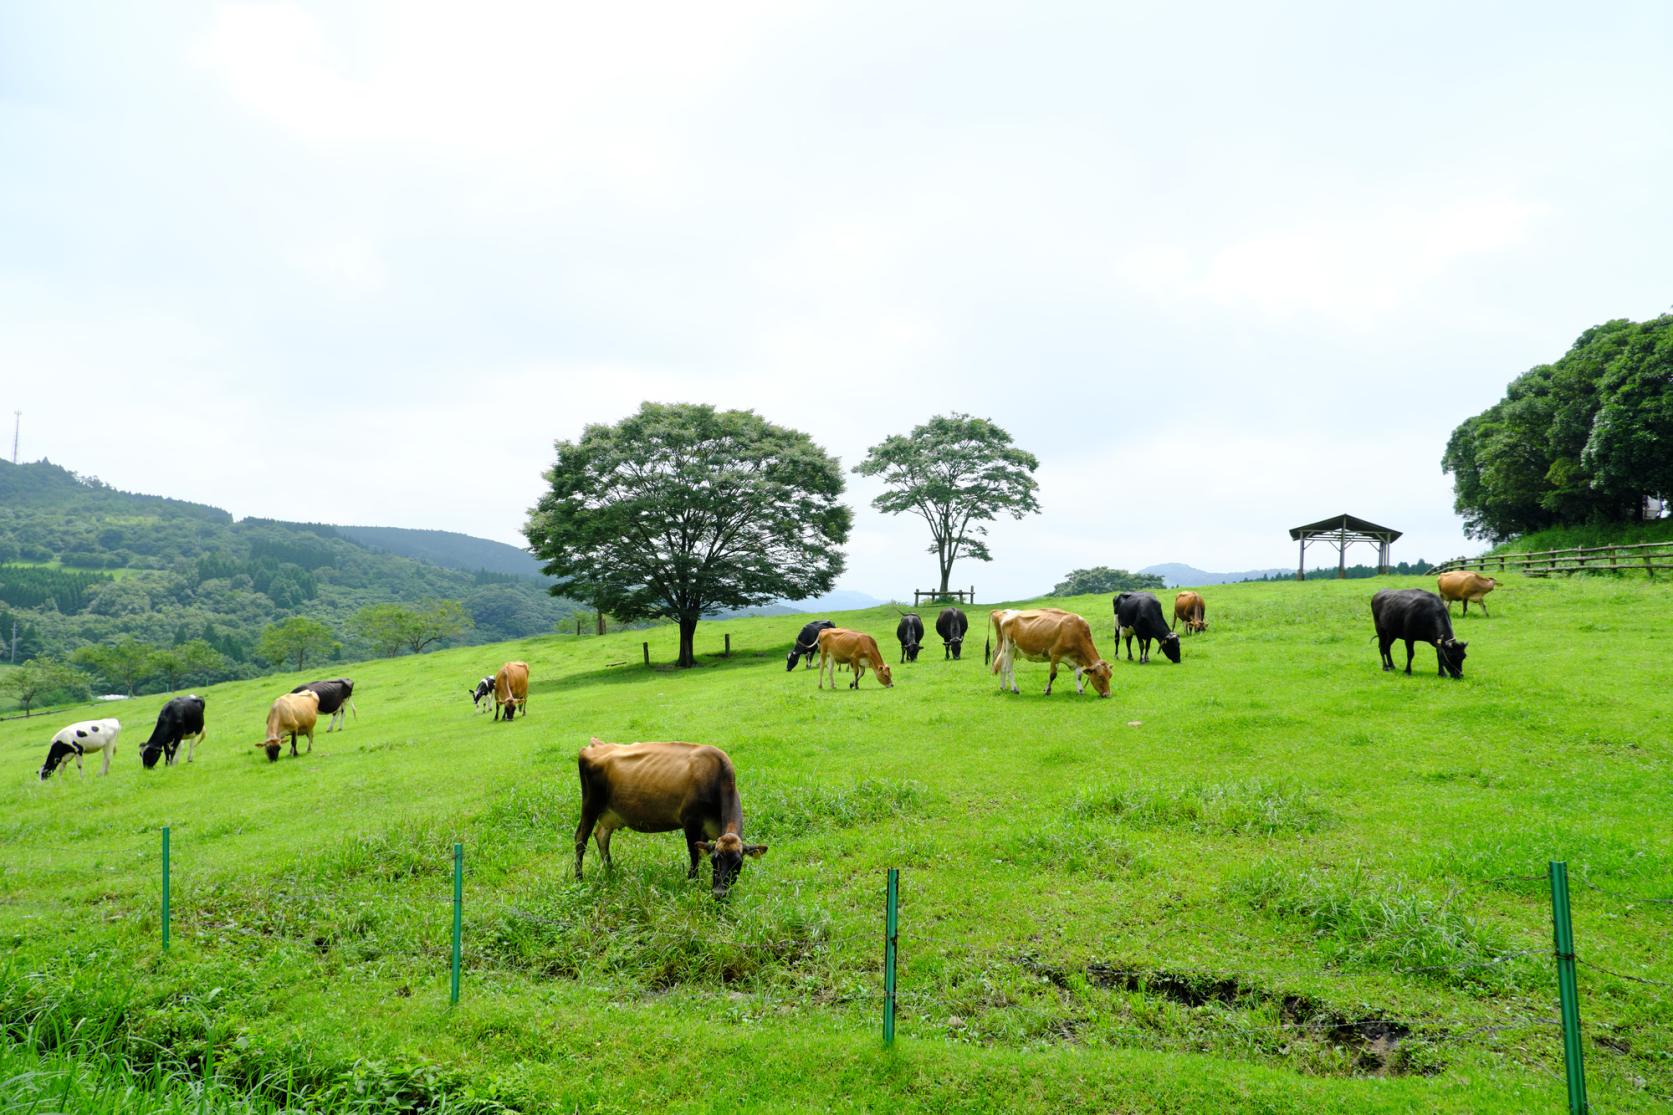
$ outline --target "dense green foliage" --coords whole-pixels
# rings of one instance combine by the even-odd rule
[[[579,440],[557,442],[557,461],[546,475],[549,484],[524,529],[532,548],[568,594],[622,620],[669,617],[680,625],[679,666],[693,666],[693,638],[700,616],[766,604],[779,598],[802,599],[830,590],[845,564],[841,550],[851,528],[852,512],[840,502],[844,478],[836,461],[803,433],[770,424],[751,411],[718,411],[709,405],[648,403],[616,425],[588,424]]]
[[[473,625],[471,618],[456,600],[429,600],[415,606],[396,604],[375,605],[359,610],[351,622],[352,627],[384,656],[403,652],[420,653],[433,644],[458,638]]]
[[[1524,552],[1660,542],[1673,542],[1673,519],[1662,519],[1657,521],[1622,524],[1599,524],[1584,526],[1556,528],[1528,533],[1502,543],[1489,552]]]
[[[1117,662],[1112,699],[1042,694],[1045,665],[1019,666],[1022,696],[1001,694],[978,654],[895,667],[895,689],[816,690],[814,672],[782,668],[799,617],[706,624],[699,670],[642,669],[637,647],[648,633],[550,637],[350,665],[360,716],[302,758],[269,764],[255,748],[269,701],[309,676],[295,673],[210,687],[208,739],[193,764],[145,772],[125,742],[110,775],[31,780],[53,723],[0,722],[0,830],[9,845],[0,923],[0,1023],[16,1042],[54,1043],[42,1018],[109,1032],[106,1050],[136,1071],[204,1065],[228,1088],[302,1087],[318,1110],[442,1110],[518,1110],[1520,1112],[1563,1108],[1545,862],[1570,863],[1591,1098],[1602,1112],[1662,1111],[1673,1101],[1672,905],[1673,771],[1666,699],[1652,683],[1673,655],[1663,583],[1509,577],[1494,596],[1493,618],[1454,619],[1471,650],[1464,680],[1400,675],[1379,671],[1367,600],[1378,586],[1431,586],[1426,578],[1207,587],[1213,633],[1187,640],[1181,665]],[[734,757],[749,839],[770,845],[721,906],[688,880],[678,835],[617,834],[614,871],[572,880],[576,750],[591,737],[713,741]],[[902,868],[899,1042],[890,1054],[878,1047],[883,871]],[[531,662],[530,715],[506,726],[472,712],[464,687],[502,659]],[[452,841],[465,843],[464,984],[459,1007],[447,1007]],[[174,947],[158,952],[157,827],[173,825]],[[1107,652],[1109,599],[1101,595],[1052,601],[1086,615]],[[882,607],[832,618],[885,638],[898,617]],[[103,708],[142,736],[162,698]],[[654,662],[674,659],[676,631],[649,631]]]
[[[1641,323],[1618,319],[1587,330],[1559,361],[1530,369],[1511,383],[1503,400],[1461,424],[1452,434],[1442,459],[1442,469],[1454,475],[1455,505],[1470,535],[1495,540],[1551,527],[1632,522],[1640,517],[1644,496],[1673,496],[1673,314]]]
[[[0,675],[0,692],[9,693],[27,717],[35,706],[67,703],[86,699],[89,692],[86,675],[68,664],[45,656],[28,661]]]
[[[574,608],[569,601],[551,596],[546,577],[444,568],[385,551],[408,543],[435,548],[443,532],[377,532],[379,549],[349,540],[334,527],[233,518],[215,508],[119,491],[45,462],[16,466],[0,460],[0,659],[9,661],[14,621],[19,662],[44,654],[66,659],[79,649],[135,640],[163,656],[131,675],[139,689],[169,681],[196,685],[260,672],[259,638],[264,628],[300,614],[328,626],[348,657],[363,657],[376,651],[347,621],[356,611],[372,605],[457,600],[470,623],[456,638],[486,642],[549,631]],[[515,549],[468,538],[451,544],[453,556],[473,553],[505,565]],[[128,680],[110,686],[126,693]]]
[[[882,477],[886,490],[872,500],[874,508],[886,514],[913,513],[924,519],[933,538],[928,551],[937,555],[938,591],[947,592],[952,568],[961,555],[987,562],[993,560],[985,540],[987,523],[1006,513],[1015,519],[1040,511],[1034,474],[1039,462],[1034,455],[1014,446],[1010,434],[990,421],[958,413],[934,417],[905,435],[893,435],[869,450],[866,458],[852,470],[859,475]]]
[[[1158,574],[1134,573],[1124,569],[1112,569],[1103,565],[1086,569],[1077,569],[1070,572],[1054,587],[1049,595],[1064,596],[1160,589],[1165,588],[1165,579]]]

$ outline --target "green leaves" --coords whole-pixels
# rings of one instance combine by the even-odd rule
[[[473,626],[471,618],[459,601],[431,599],[415,607],[392,603],[369,606],[356,613],[351,622],[355,631],[374,645],[380,655],[388,656],[402,652],[419,653],[433,643],[457,637]]]
[[[953,563],[962,555],[990,562],[983,524],[1005,513],[1016,519],[1040,510],[1033,473],[1039,465],[1036,456],[1013,446],[1009,433],[987,420],[958,413],[934,417],[908,434],[891,436],[875,446],[853,471],[861,475],[882,477],[888,489],[873,500],[873,507],[886,514],[913,513],[925,519],[933,538],[929,551],[937,554],[941,590],[946,591]]]
[[[309,657],[317,658],[332,652],[338,645],[329,626],[305,616],[294,616],[281,622],[270,625],[262,632],[257,652],[268,662],[278,665],[295,660],[295,669],[301,670]]]
[[[751,411],[716,411],[711,405],[644,403],[636,414],[612,426],[590,424],[577,442],[559,442],[548,490],[531,514],[523,532],[548,573],[559,579],[562,593],[627,621],[664,616],[681,620],[681,665],[691,665],[690,636],[700,615],[719,609],[748,607],[784,597],[799,599],[829,590],[845,565],[839,547],[847,541],[853,513],[840,502],[844,482],[836,461],[800,432],[770,424]]]
[[[1088,569],[1077,569],[1070,572],[1051,591],[1050,595],[1056,597],[1155,589],[1165,588],[1164,579],[1158,574],[1130,572],[1124,569],[1113,569],[1099,565]]]

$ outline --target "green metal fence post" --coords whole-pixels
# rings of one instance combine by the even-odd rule
[[[162,826],[162,883],[161,906],[161,938],[163,951],[168,951],[170,947],[170,830],[168,826]]]
[[[1568,1096],[1571,1115],[1584,1115],[1588,1110],[1584,1072],[1573,939],[1566,862],[1552,860],[1548,865],[1551,888],[1555,948]]]
[[[898,890],[899,870],[891,867],[887,872],[886,901],[885,971],[885,998],[883,1028],[883,1039],[885,1047],[891,1047],[894,1039],[896,996],[896,970],[898,931]]]
[[[462,843],[454,843],[454,890],[452,936],[450,1004],[457,1004],[459,997],[461,963],[463,854]]]

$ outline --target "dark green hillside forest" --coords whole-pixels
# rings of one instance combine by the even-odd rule
[[[86,648],[116,646],[129,639],[159,651],[192,646],[189,670],[158,668],[139,685],[141,691],[251,676],[269,668],[258,651],[264,629],[291,616],[304,616],[324,623],[333,632],[333,658],[361,659],[377,652],[351,618],[368,605],[460,601],[471,625],[453,643],[486,643],[548,632],[576,606],[547,593],[548,579],[500,571],[456,569],[394,553],[406,533],[427,536],[441,532],[386,532],[374,546],[351,539],[331,526],[248,518],[237,521],[219,508],[123,492],[45,461],[17,466],[0,460],[0,662],[13,662],[12,635],[17,632],[16,663],[38,658],[90,660]],[[452,535],[457,554],[493,551],[497,544]]]
[[[1501,401],[1463,422],[1452,434],[1442,459],[1442,469],[1454,476],[1455,508],[1463,517],[1467,534],[1494,541],[1553,528],[1626,524],[1642,519],[1645,497],[1673,497],[1673,313],[1642,323],[1619,319],[1588,329],[1555,363],[1536,366],[1512,381]]]

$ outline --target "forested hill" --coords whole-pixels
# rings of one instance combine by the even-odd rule
[[[469,572],[484,571],[525,577],[545,578],[539,561],[527,551],[503,543],[448,531],[384,527],[340,526],[335,528],[341,536],[375,549],[444,567]]]
[[[391,532],[398,535],[455,539],[452,555],[462,564],[473,551],[496,556],[469,570],[402,555],[390,534],[371,546],[354,536],[364,530],[250,518],[237,521],[220,508],[120,491],[45,461],[17,466],[0,460],[0,627],[9,660],[14,621],[19,634],[17,662],[41,655],[63,657],[88,644],[108,644],[129,636],[161,649],[202,639],[224,657],[219,676],[244,676],[263,671],[256,647],[266,626],[293,616],[307,616],[330,626],[339,657],[361,658],[373,653],[349,621],[359,609],[374,604],[458,600],[475,626],[453,642],[490,642],[547,632],[576,605],[550,596],[529,555],[520,575],[499,551],[519,552],[500,544],[437,532]]]

